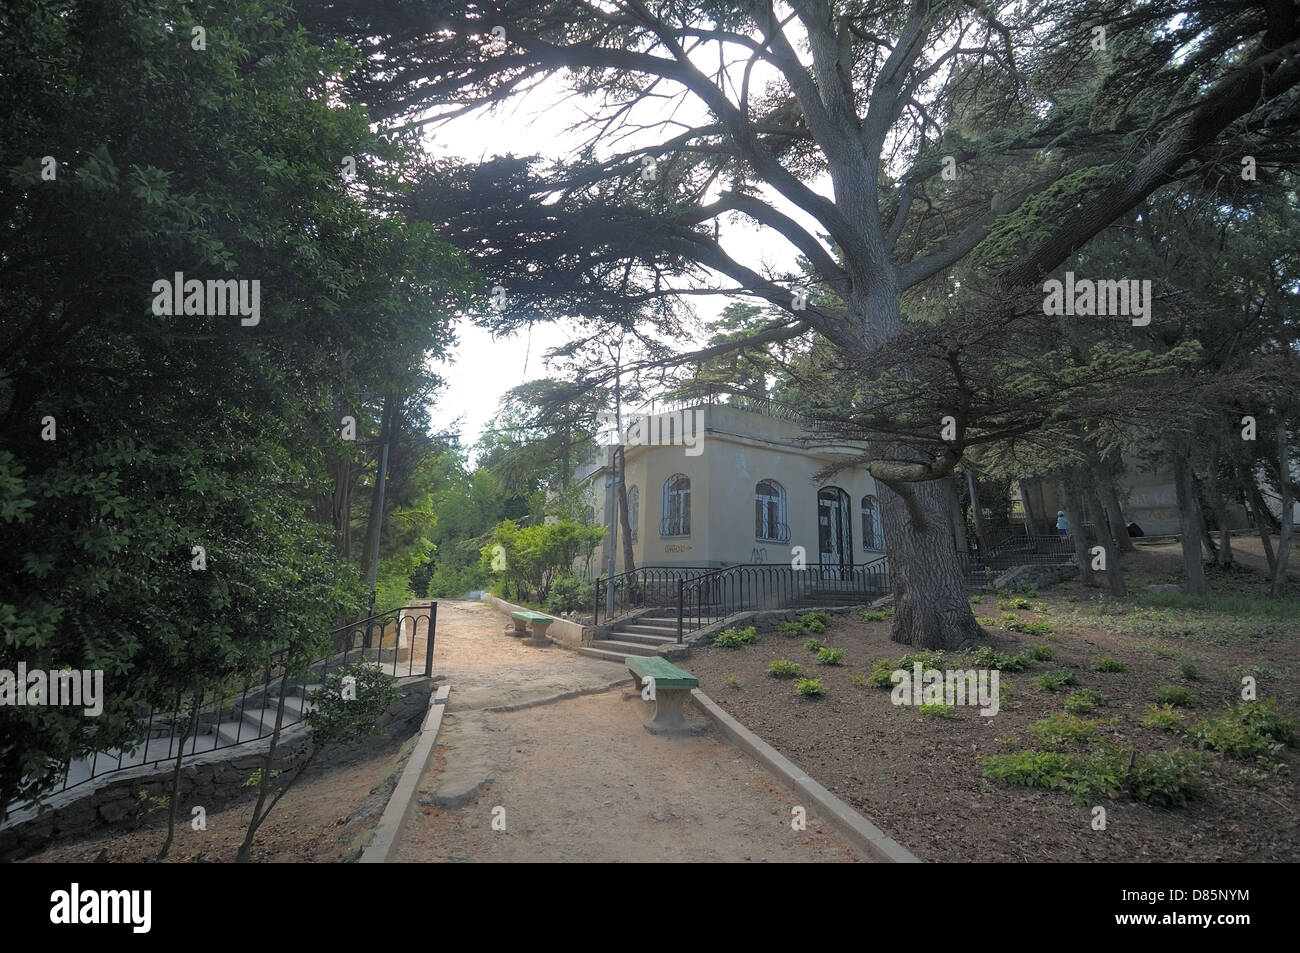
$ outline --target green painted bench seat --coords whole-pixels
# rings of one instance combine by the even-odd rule
[[[690,689],[698,687],[699,682],[696,677],[660,657],[649,657],[629,656],[624,659],[630,673],[636,677],[638,686],[647,677],[654,678],[657,689]]]
[[[697,733],[683,718],[683,704],[689,696],[691,689],[697,688],[699,683],[696,677],[672,664],[662,657],[627,656],[624,660],[628,670],[633,676],[635,686],[640,690],[645,682],[649,699],[656,706],[652,723],[646,725],[646,730],[654,734],[673,736]],[[649,689],[649,682],[653,679],[653,689]]]
[[[532,637],[528,644],[539,645],[550,645],[549,640],[546,636],[546,629],[556,620],[552,617],[541,613],[529,610],[515,610],[510,612],[513,623],[513,634],[520,636],[528,635],[531,630]]]

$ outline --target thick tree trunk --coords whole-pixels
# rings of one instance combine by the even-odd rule
[[[626,483],[626,468],[624,447],[620,446],[618,450],[618,457],[619,477],[617,485],[617,496],[624,563],[624,572],[630,573],[635,569],[633,547],[631,538],[629,512]]]
[[[1078,504],[1079,496],[1074,478],[1066,482],[1058,483],[1058,492],[1061,502],[1061,507],[1066,513],[1067,531],[1073,545],[1081,583],[1090,586],[1099,586],[1100,582],[1096,579],[1091,567],[1091,559],[1087,542],[1087,537],[1083,529],[1082,511]]]
[[[1098,543],[1103,549],[1105,572],[1111,594],[1117,596],[1126,596],[1126,588],[1123,576],[1117,547],[1110,534],[1104,531],[1098,521]],[[1088,503],[1099,514],[1102,510],[1101,495],[1098,491],[1098,484],[1096,480],[1088,488]],[[1124,524],[1120,523],[1121,532]]]
[[[1178,505],[1181,518],[1181,542],[1187,580],[1187,592],[1204,596],[1208,591],[1201,549],[1201,521],[1197,505],[1196,492],[1190,468],[1184,456],[1174,451],[1174,472]]]
[[[991,542],[988,537],[987,529],[979,496],[977,479],[973,469],[968,465],[965,470],[971,505],[972,515],[977,541],[981,555],[987,554],[991,548]]]
[[[1040,521],[1040,514],[1037,514],[1033,508],[1026,484],[1023,480],[1018,480],[1017,485],[1020,495],[1023,511],[1025,515],[1025,524],[1026,536],[1031,537],[1038,535],[1042,532]]]
[[[1229,516],[1226,498],[1219,475],[1218,464],[1219,460],[1217,454],[1211,460],[1208,472],[1208,480],[1206,490],[1215,515],[1219,533],[1219,544],[1215,559],[1221,566],[1230,567],[1234,563],[1231,545],[1231,531],[1229,525]]]
[[[1266,558],[1270,580],[1276,570],[1276,562],[1269,531],[1270,515],[1259,500],[1258,488],[1254,487],[1255,493],[1250,492],[1253,484],[1239,460],[1233,459],[1233,466],[1247,509],[1261,541],[1261,546]]]
[[[1287,578],[1287,568],[1294,530],[1294,497],[1291,480],[1291,459],[1289,445],[1289,437],[1286,418],[1282,416],[1279,420],[1278,433],[1279,467],[1280,519],[1281,526],[1271,592],[1273,598],[1282,598],[1285,590]]]
[[[895,604],[892,640],[918,648],[957,649],[980,644],[986,638],[971,612],[964,579],[953,548],[950,509],[951,492],[941,480],[898,485],[898,490],[877,480]]]
[[[954,547],[957,553],[969,553],[966,529],[966,525],[955,479],[950,475],[943,479],[950,502],[949,509]]]
[[[1136,548],[1129,535],[1115,484],[1112,477],[1098,470],[1096,474],[1098,491],[1101,498],[1100,503],[1104,508],[1111,531],[1111,536],[1119,553],[1135,552]]]

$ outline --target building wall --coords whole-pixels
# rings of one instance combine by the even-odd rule
[[[637,537],[632,551],[638,566],[704,565],[717,566],[744,563],[790,563],[793,546],[803,546],[809,564],[819,561],[817,492],[823,486],[838,486],[848,494],[852,562],[860,564],[883,555],[881,551],[864,549],[860,503],[865,494],[875,495],[875,483],[863,467],[851,467],[820,483],[812,478],[818,470],[843,457],[829,449],[801,447],[796,440],[806,431],[797,423],[725,406],[708,406],[686,412],[673,430],[680,435],[683,424],[696,445],[649,445],[659,437],[657,426],[626,450],[628,487],[640,490]],[[758,481],[775,480],[785,489],[785,520],[791,538],[786,542],[759,540],[756,535],[755,491]],[[691,531],[689,537],[661,537],[664,482],[679,472],[691,479]],[[595,474],[589,495],[598,521],[606,522],[606,473]],[[617,566],[623,565],[621,540],[615,545]],[[601,553],[601,572],[608,564],[607,544]]]

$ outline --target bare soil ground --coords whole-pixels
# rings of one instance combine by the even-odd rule
[[[568,862],[851,862],[860,858],[809,813],[805,831],[792,830],[794,801],[758,766],[723,739],[715,737],[662,738],[642,729],[650,707],[629,687],[501,715],[508,725],[502,737],[512,739],[508,763],[474,800],[453,811],[427,805],[408,825],[398,859],[404,861]],[[436,762],[426,776],[430,787],[445,766]]]
[[[1146,584],[1181,582],[1177,545],[1142,550],[1124,561],[1133,598],[1117,601],[1072,581],[1031,597],[1040,609],[1011,610],[1019,621],[1047,620],[1052,635],[1028,635],[988,626],[993,647],[1013,655],[1030,645],[1047,645],[1059,654],[1022,673],[1001,673],[1002,711],[989,719],[971,707],[956,707],[954,719],[931,718],[891,702],[890,692],[850,681],[878,659],[897,659],[909,649],[889,640],[890,622],[863,623],[854,615],[839,617],[820,639],[846,653],[842,667],[819,665],[799,638],[767,633],[743,649],[699,648],[681,665],[700,677],[702,688],[733,715],[923,859],[934,861],[1295,861],[1300,859],[1300,823],[1295,774],[1300,759],[1293,747],[1267,767],[1211,755],[1205,797],[1181,808],[1155,808],[1124,798],[1100,799],[1108,814],[1105,831],[1093,830],[1091,809],[1072,806],[1065,792],[984,781],[980,756],[1037,747],[1028,725],[1063,708],[1065,694],[1038,690],[1034,678],[1051,669],[1069,672],[1109,701],[1087,717],[1118,721],[1105,729],[1113,743],[1144,752],[1187,747],[1181,737],[1140,724],[1158,685],[1182,685],[1197,698],[1190,718],[1214,716],[1240,697],[1242,676],[1255,676],[1260,698],[1276,697],[1283,713],[1300,713],[1300,617],[1162,606]],[[793,681],[767,676],[768,663],[782,657],[798,663],[828,689],[824,696],[808,700],[796,694]],[[1263,599],[1262,575],[1246,571],[1231,573],[1211,573],[1212,594],[1248,594]],[[1239,563],[1262,568],[1258,540],[1233,539]],[[1129,665],[1127,673],[1096,673],[1091,664],[1104,653]],[[974,608],[976,615],[1004,621],[995,595],[985,594]],[[955,655],[942,667],[973,668],[970,658]],[[1182,663],[1193,665],[1199,678],[1186,677]]]

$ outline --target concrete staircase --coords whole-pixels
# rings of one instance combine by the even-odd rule
[[[622,620],[615,623],[603,637],[597,637],[590,647],[584,646],[577,650],[582,654],[622,664],[627,656],[641,656],[646,657],[660,655],[670,659],[685,654],[685,646],[677,646],[676,609],[655,609],[631,620]]]

